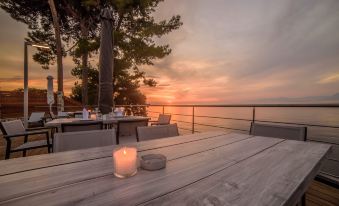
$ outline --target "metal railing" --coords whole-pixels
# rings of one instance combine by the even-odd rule
[[[173,105],[151,104],[145,105],[115,105],[118,107],[161,107],[163,112],[159,112],[148,110],[146,111],[150,113],[163,114],[170,114],[173,116],[181,116],[192,117],[191,122],[185,121],[176,120],[172,120],[172,121],[184,123],[191,123],[191,129],[185,128],[180,128],[186,130],[191,130],[192,133],[199,132],[195,130],[195,125],[208,126],[210,127],[221,128],[232,130],[236,130],[241,131],[248,132],[250,131],[238,128],[225,127],[216,125],[212,125],[199,123],[196,122],[196,118],[209,118],[214,119],[233,120],[237,121],[258,122],[266,123],[283,124],[294,125],[314,127],[331,128],[335,129],[339,129],[339,126],[319,124],[302,123],[292,122],[272,121],[256,119],[256,108],[339,108],[339,104],[237,104],[215,105]],[[229,108],[234,107],[241,108],[239,107],[248,108],[252,108],[252,119],[237,118],[227,117],[213,116],[199,115],[195,115],[196,108]],[[180,107],[191,108],[192,114],[185,114],[165,113],[165,107]],[[154,115],[149,117],[156,118]]]
[[[151,104],[145,105],[116,105],[122,107],[147,107],[147,113],[156,114],[169,114],[175,117],[182,117],[191,118],[191,121],[185,121],[176,119],[172,119],[173,122],[189,124],[191,125],[191,128],[183,127],[178,126],[179,129],[190,131],[191,133],[200,132],[196,128],[196,126],[203,126],[227,130],[233,130],[243,132],[250,132],[250,128],[246,129],[229,127],[222,125],[210,124],[198,122],[195,120],[198,118],[216,119],[223,120],[244,121],[249,123],[256,122],[278,124],[293,125],[311,127],[327,128],[334,129],[339,129],[339,125],[316,124],[310,123],[290,122],[267,120],[261,120],[256,117],[256,112],[257,108],[339,108],[339,104],[237,104],[215,105],[173,105]],[[251,108],[251,118],[240,118],[226,117],[216,116],[200,115],[196,115],[196,109],[199,108]],[[188,108],[191,109],[191,114],[170,113],[166,112],[166,108],[170,107]],[[316,142],[329,143],[339,148],[339,142],[329,142],[324,140],[314,139],[310,139],[308,136],[307,140]],[[338,165],[339,169],[339,159],[333,158],[328,158],[326,159]],[[153,111],[148,109],[151,107],[160,107],[161,111]],[[327,174],[328,175],[337,178],[339,178],[337,175]],[[157,116],[151,115],[147,115],[152,118],[157,118]]]

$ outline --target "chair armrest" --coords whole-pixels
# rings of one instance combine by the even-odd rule
[[[34,127],[32,128],[28,128],[25,130],[29,132],[30,131],[43,130],[47,130],[51,128],[45,127]]]
[[[27,135],[27,133],[17,133],[19,134],[8,135],[4,135],[2,136],[6,139],[16,137],[21,137]]]
[[[39,131],[30,131],[22,133],[15,134],[11,135],[4,135],[3,137],[7,139],[7,138],[18,137],[31,135],[40,134],[48,134],[49,131],[47,130],[41,130]]]

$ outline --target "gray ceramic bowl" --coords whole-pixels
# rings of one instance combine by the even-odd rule
[[[149,170],[151,171],[158,170],[162,169],[166,167],[166,163],[167,159],[166,156],[165,156],[161,154],[149,154],[141,156],[141,161],[140,159],[141,167],[142,169]]]

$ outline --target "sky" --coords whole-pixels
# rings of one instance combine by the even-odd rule
[[[153,66],[142,66],[148,77],[155,78],[159,84],[156,88],[140,87],[147,97],[148,103],[171,103],[175,104],[196,103],[250,103],[260,99],[286,97],[329,96],[339,92],[339,1],[335,0],[215,0],[211,1],[199,0],[165,0],[153,15],[158,20],[168,19],[173,15],[179,14],[182,18],[183,26],[179,29],[159,39],[155,39],[158,45],[169,44],[172,50],[170,55],[160,60],[156,60]],[[0,90],[22,87],[23,69],[23,40],[26,34],[26,26],[11,19],[9,15],[0,10],[0,25],[2,29],[0,35]],[[52,66],[52,70],[44,71],[30,59],[29,66],[29,85],[33,87],[46,88],[46,75],[56,76],[56,67]],[[64,62],[65,72],[65,94],[69,94],[75,79],[69,74],[73,64],[70,58],[65,58]],[[35,51],[31,47],[30,54]]]

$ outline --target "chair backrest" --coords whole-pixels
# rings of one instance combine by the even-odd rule
[[[61,124],[61,128],[62,132],[77,132],[81,131],[98,130],[102,130],[103,128],[103,122],[101,121],[96,121],[88,120],[86,121],[80,121],[76,122],[66,123]]]
[[[170,124],[166,125],[162,125],[145,127],[137,127],[137,137],[138,141],[142,141],[160,138],[163,138],[177,136],[179,135],[177,124]]]
[[[46,112],[32,112],[29,118],[28,122],[33,122],[31,123],[35,122],[38,122],[42,120],[43,117],[44,119],[45,113]]]
[[[1,130],[4,135],[11,135],[15,134],[24,133],[26,131],[24,126],[21,120],[15,120],[11,121],[1,122],[0,126]]]
[[[98,130],[86,131],[76,132],[60,133],[56,133],[54,137],[53,148],[53,152],[58,152],[74,150],[83,149],[94,147],[100,147],[104,146],[115,145],[116,143],[116,133],[114,129],[109,129],[111,130]]]
[[[294,140],[306,141],[307,135],[307,127],[292,126],[278,125],[273,125],[256,123],[252,123],[251,125],[250,134],[253,135],[260,136],[273,137],[285,139]]]
[[[119,137],[124,136],[131,136],[135,135],[136,137],[136,131],[137,127],[143,126],[147,126],[148,124],[148,119],[143,119],[139,120],[119,120],[117,126],[117,144],[119,144]]]
[[[159,114],[158,120],[158,124],[170,124],[171,116],[172,115]]]

